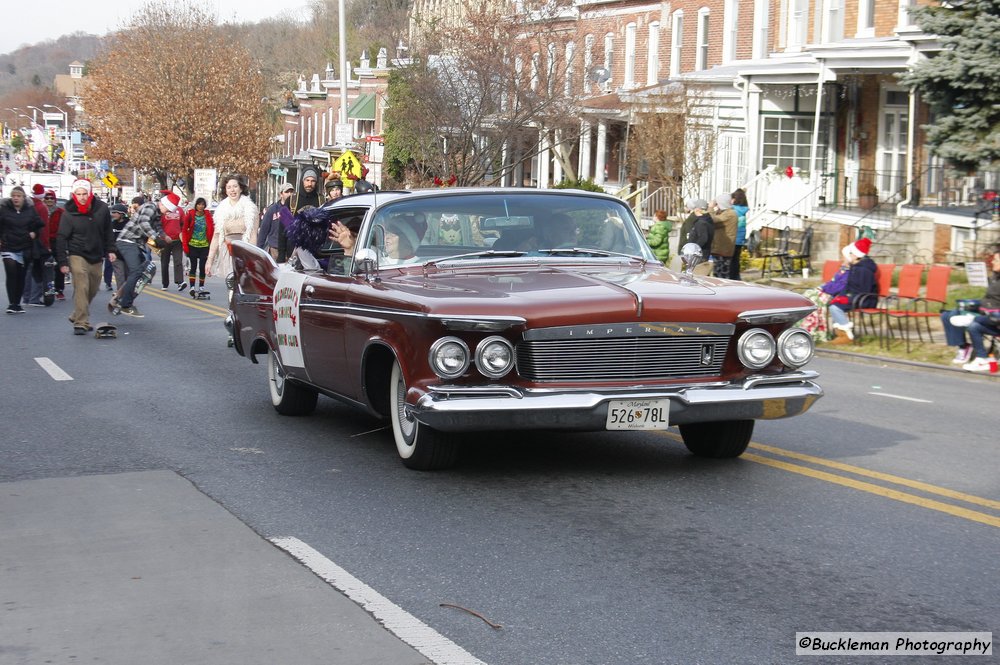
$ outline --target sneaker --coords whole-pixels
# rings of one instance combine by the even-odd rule
[[[114,289],[112,285],[110,284],[105,284],[105,287],[106,291],[113,291]]]
[[[8,314],[13,314],[17,313],[17,306],[13,305],[9,305],[6,310],[7,315]]]
[[[65,301],[65,299],[66,299],[64,294],[60,292],[61,293],[57,293],[55,297],[57,301]]]
[[[955,356],[951,363],[955,364],[964,365],[970,361],[972,354],[972,349],[971,345],[965,345],[958,348]]]
[[[990,373],[990,362],[988,358],[978,357],[962,366],[962,370],[973,372],[981,372]]]
[[[161,287],[162,288],[160,289],[165,291],[169,289],[169,286],[167,285],[165,285]]]
[[[187,284],[183,283],[178,283],[176,286],[178,292],[182,292],[187,288]]]
[[[25,313],[25,311],[21,305],[14,305],[14,313],[18,314],[23,313]]]
[[[133,306],[129,307],[121,307],[121,313],[137,318],[142,318],[145,316],[140,313],[138,309]]]
[[[45,307],[45,304],[42,302],[30,302],[29,305],[35,307]]]

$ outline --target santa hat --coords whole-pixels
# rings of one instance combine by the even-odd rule
[[[872,243],[870,239],[866,237],[864,237],[845,247],[842,252],[845,257],[862,258],[868,255]]]
[[[82,178],[74,181],[72,185],[71,191],[75,193],[79,189],[85,189],[88,194],[92,194],[92,185],[90,181]]]
[[[32,194],[35,196],[40,196],[44,194],[44,186],[39,183],[35,183],[32,187]]]
[[[176,211],[180,203],[180,197],[175,193],[171,192],[167,192],[160,198],[159,202],[170,212]]]

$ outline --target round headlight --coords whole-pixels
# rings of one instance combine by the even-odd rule
[[[438,339],[431,347],[429,357],[430,364],[434,372],[441,378],[450,379],[460,376],[466,371],[469,365],[469,350],[466,344],[460,339],[452,337]]]
[[[778,356],[782,363],[791,367],[800,367],[808,362],[814,355],[814,343],[811,335],[803,329],[793,328],[782,333],[779,337],[777,343],[777,350]]]
[[[502,377],[510,371],[514,362],[514,353],[513,348],[507,340],[498,336],[484,338],[477,346],[475,356],[476,364],[480,372],[488,377],[495,378]]]
[[[775,342],[771,334],[762,329],[751,329],[742,335],[738,344],[738,354],[742,363],[751,369],[759,369],[765,367],[773,360],[775,353]]]

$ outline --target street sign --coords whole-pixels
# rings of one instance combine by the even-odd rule
[[[331,165],[332,170],[339,172],[343,176],[347,176],[353,180],[359,180],[362,176],[362,166],[360,160],[349,150],[345,150]]]
[[[335,123],[335,145],[347,145],[353,143],[353,127],[351,123]]]
[[[109,172],[102,178],[102,182],[110,189],[116,187],[119,181],[113,172]]]

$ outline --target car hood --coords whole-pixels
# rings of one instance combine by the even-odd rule
[[[383,295],[394,294],[403,302],[429,313],[463,315],[521,316],[534,326],[567,321],[685,321],[732,322],[740,311],[807,307],[813,304],[799,295],[778,289],[706,277],[692,277],[655,265],[643,268],[615,263],[602,266],[519,266],[424,272],[419,269],[402,270],[395,274],[384,274],[380,285]]]

